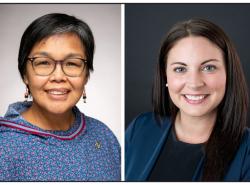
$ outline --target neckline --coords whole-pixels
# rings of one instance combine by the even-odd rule
[[[69,135],[59,135],[51,133],[47,131],[44,131],[37,127],[38,129],[33,128],[26,125],[18,124],[15,122],[3,119],[0,119],[0,125],[5,126],[11,128],[12,128],[33,134],[45,137],[53,137],[57,139],[64,140],[71,140],[78,136],[82,131],[86,129],[85,118],[84,120],[84,116],[82,113],[81,118],[82,116],[81,120],[82,120],[80,125],[76,131]]]
[[[8,110],[5,115],[3,119],[0,119],[0,120],[2,124],[0,125],[3,125],[7,127],[10,127],[27,132],[34,134],[37,134],[45,137],[49,137],[51,136],[58,139],[67,140],[75,138],[79,133],[86,129],[85,117],[76,106],[72,108],[72,110],[75,115],[75,120],[72,125],[69,129],[65,131],[55,130],[45,130],[39,127],[38,127],[27,121],[22,117],[21,113],[26,110],[31,106],[32,102],[17,102],[10,105],[9,106]]]
[[[202,146],[206,143],[189,143],[179,140],[177,137],[174,126],[172,126],[171,129],[171,136],[173,141],[179,144],[193,146]]]

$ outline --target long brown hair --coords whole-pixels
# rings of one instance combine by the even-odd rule
[[[218,107],[218,111],[215,125],[205,147],[205,156],[203,173],[202,178],[203,181],[222,181],[239,146],[243,135],[244,128],[246,127],[246,123],[248,100],[248,94],[247,87],[242,68],[241,67],[240,60],[235,48],[229,38],[220,27],[209,21],[202,19],[195,18],[184,22],[178,23],[169,31],[161,46],[154,82],[152,100],[154,114],[160,119],[166,116],[170,117],[173,123],[179,109],[175,106],[170,97],[167,89],[165,85],[167,83],[166,70],[166,61],[169,51],[175,44],[180,39],[190,36],[201,36],[208,39],[222,50],[224,57],[226,69],[226,74],[227,78],[226,83],[226,90],[223,98]]]

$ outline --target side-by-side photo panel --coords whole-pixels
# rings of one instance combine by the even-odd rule
[[[125,181],[165,181],[169,182],[198,181],[250,181],[250,146],[249,115],[248,100],[250,77],[249,73],[250,67],[249,42],[250,24],[248,24],[250,17],[250,4],[125,4],[125,11],[125,126],[126,130],[125,137]]]

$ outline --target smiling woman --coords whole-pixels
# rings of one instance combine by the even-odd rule
[[[72,33],[59,33],[61,34],[54,35],[44,39],[35,45],[32,49],[29,55],[26,67],[26,72],[23,77],[25,83],[31,92],[33,99],[33,103],[30,109],[22,113],[22,116],[28,121],[43,129],[50,130],[61,129],[65,130],[69,129],[71,125],[69,125],[74,119],[71,109],[78,101],[82,95],[88,77],[87,68],[85,68],[86,62],[85,49],[78,36]],[[64,60],[61,62],[55,63],[52,59]],[[44,121],[36,120],[40,119]],[[56,123],[60,122],[59,125]]]
[[[146,113],[139,116],[132,122],[126,131],[125,158],[125,176],[126,180],[161,181],[250,181],[250,133],[246,126],[246,121],[248,98],[247,87],[238,55],[232,43],[221,28],[209,21],[202,19],[192,19],[177,24],[170,30],[162,44],[156,70],[153,92],[153,113]]]
[[[18,66],[20,74],[27,88],[25,97],[32,96],[33,101],[18,102],[10,105],[7,112],[3,118],[0,118],[0,181],[116,181],[120,180],[120,147],[116,138],[110,129],[103,123],[80,112],[76,105],[80,98],[86,99],[85,86],[88,80],[90,73],[93,69],[94,42],[94,38],[88,25],[84,22],[72,16],[56,13],[51,13],[43,16],[32,22],[23,34],[20,46],[18,61]]]
[[[225,65],[222,50],[206,38],[199,36],[191,36],[182,39],[176,43],[174,47],[169,51],[166,64],[166,71],[168,88],[170,96],[173,102],[179,109],[179,111],[176,118],[175,129],[178,139],[185,142],[196,143],[202,143],[207,141],[214,125],[216,117],[217,107],[222,100],[225,94],[226,76]],[[202,133],[195,131],[200,127],[204,127]],[[194,117],[198,119],[197,123],[193,121]],[[191,122],[188,124],[184,124],[184,122]],[[206,120],[204,123],[199,120]]]

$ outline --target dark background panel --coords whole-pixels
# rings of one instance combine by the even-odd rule
[[[188,4],[126,4],[125,7],[125,119],[126,127],[139,114],[145,112],[152,111],[151,98],[153,79],[155,68],[161,43],[166,33],[175,23],[195,17],[204,18],[209,20],[220,26],[224,30],[234,43],[240,57],[249,88],[250,86],[250,4],[200,4],[190,3]]]

